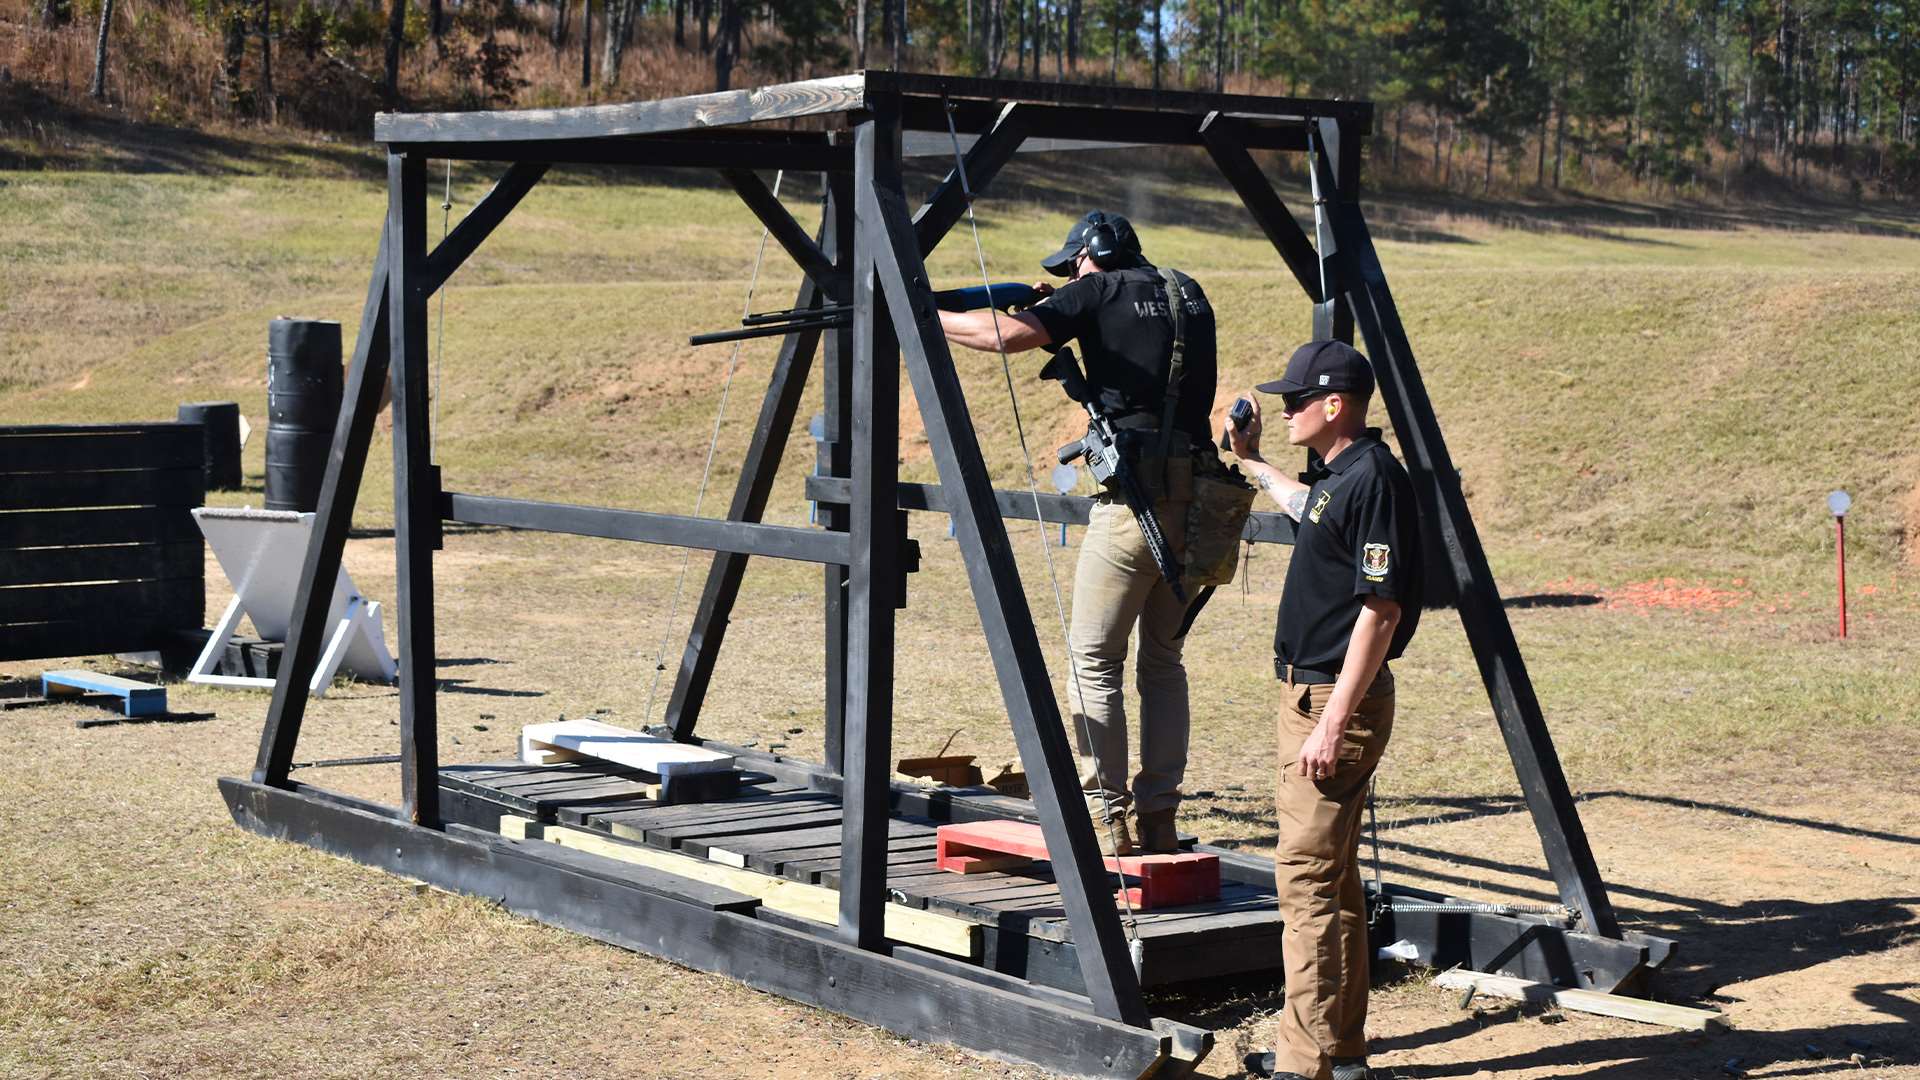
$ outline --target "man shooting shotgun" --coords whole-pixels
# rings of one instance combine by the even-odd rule
[[[1253,490],[1228,476],[1210,436],[1209,417],[1216,389],[1215,313],[1198,284],[1184,274],[1156,268],[1144,258],[1134,229],[1123,216],[1095,210],[1073,225],[1062,248],[1041,261],[1064,285],[1036,284],[1037,303],[1013,315],[987,310],[941,311],[942,329],[952,343],[987,352],[1047,349],[1054,354],[1041,376],[1059,381],[1089,412],[1089,434],[1060,452],[1063,461],[1084,455],[1104,492],[1096,499],[1076,569],[1069,643],[1073,673],[1068,692],[1082,763],[1081,781],[1104,853],[1127,855],[1137,849],[1157,853],[1177,850],[1176,814],[1189,747],[1188,683],[1181,656],[1196,586],[1221,583],[1206,572],[1221,560],[1193,558],[1198,532],[1219,533],[1210,514],[1189,520],[1197,489],[1245,489],[1240,522]],[[1124,679],[1129,641],[1137,626],[1140,636],[1135,673],[1140,699],[1140,768],[1130,781]],[[1239,521],[1231,523],[1227,566],[1239,538]],[[1076,341],[1087,365],[1083,376],[1067,342]]]

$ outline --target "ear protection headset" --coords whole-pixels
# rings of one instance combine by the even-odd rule
[[[1115,231],[1104,212],[1094,211],[1089,216],[1088,229],[1083,237],[1083,247],[1097,268],[1104,270],[1112,269],[1124,261],[1123,252]]]

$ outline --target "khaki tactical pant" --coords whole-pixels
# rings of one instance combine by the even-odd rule
[[[1084,792],[1101,792],[1115,815],[1131,803],[1141,813],[1177,808],[1188,753],[1189,715],[1187,675],[1182,660],[1183,637],[1177,637],[1187,609],[1166,583],[1129,508],[1123,502],[1102,500],[1094,505],[1077,564],[1069,642],[1073,670],[1067,690],[1082,767],[1080,781]],[[1140,699],[1140,770],[1128,784],[1129,754],[1124,682],[1129,639],[1137,625],[1140,634],[1134,673]],[[1175,558],[1183,553],[1188,501],[1161,500],[1154,509]]]
[[[1312,1080],[1331,1080],[1331,1058],[1364,1057],[1370,957],[1358,847],[1368,786],[1390,737],[1395,705],[1393,676],[1382,670],[1355,709],[1338,754],[1339,763],[1332,778],[1317,782],[1300,775],[1297,754],[1323,713],[1334,686],[1282,683],[1285,707],[1278,718],[1278,771],[1276,797],[1279,833],[1274,860],[1279,911],[1283,924],[1284,1007],[1275,1048],[1277,1070],[1295,1072]]]

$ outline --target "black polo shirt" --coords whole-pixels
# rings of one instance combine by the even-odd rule
[[[1063,285],[1030,310],[1057,345],[1076,340],[1097,405],[1120,427],[1157,426],[1164,404],[1173,339],[1166,286],[1157,269],[1147,266],[1094,273]],[[1217,380],[1215,315],[1200,285],[1182,274],[1178,276],[1186,296],[1186,328],[1182,378],[1174,425],[1195,440],[1207,441]]]
[[[1287,573],[1277,619],[1274,648],[1277,661],[1331,676],[1340,672],[1364,598],[1370,595],[1398,601],[1402,612],[1385,659],[1399,658],[1416,630],[1421,602],[1421,569],[1417,509],[1409,476],[1380,439],[1380,429],[1370,429],[1329,462],[1299,478],[1311,485]]]

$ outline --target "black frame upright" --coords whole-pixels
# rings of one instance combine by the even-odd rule
[[[1115,1031],[1153,1032],[1085,807],[1076,790],[1071,750],[1002,519],[1035,516],[1032,500],[993,490],[934,303],[923,260],[966,212],[966,186],[955,169],[912,212],[901,173],[905,139],[914,132],[967,134],[966,179],[978,194],[1028,139],[1204,146],[1309,300],[1315,337],[1363,337],[1423,508],[1443,543],[1463,619],[1564,904],[1583,934],[1621,937],[1359,206],[1361,146],[1373,123],[1368,103],[872,73],[663,101],[526,112],[380,115],[375,136],[388,147],[389,206],[281,666],[251,781],[223,781],[237,818],[251,827],[398,869],[408,847],[380,848],[394,836],[408,837],[425,861],[474,868],[473,836],[440,820],[431,566],[446,520],[703,548],[715,552],[666,710],[673,736],[691,741],[749,555],[822,563],[827,630],[828,762],[845,809],[838,955],[882,954],[895,615],[914,556],[904,510],[933,508],[951,514],[1017,745],[1061,889],[1093,1018]],[[804,273],[795,309],[851,304],[850,326],[803,329],[784,338],[725,520],[527,501],[447,491],[427,454],[426,302],[555,163],[666,165],[719,170]],[[394,812],[293,782],[289,767],[308,700],[304,690],[325,640],[328,587],[337,572],[385,379],[393,391],[403,804]],[[825,529],[778,526],[760,522],[815,357],[823,346],[826,411],[812,496],[822,499]],[[429,158],[508,161],[506,174],[436,249],[426,247],[425,163]],[[1316,238],[1308,238],[1249,153],[1260,148],[1306,154],[1316,182]],[[899,374],[904,367],[921,410],[941,484],[901,485],[897,473]],[[752,169],[821,171],[827,196],[817,235],[799,226]],[[1039,512],[1046,520],[1084,520],[1085,500],[1048,497]],[[1290,542],[1288,523],[1263,516],[1248,527],[1251,540]],[[1077,1069],[1092,1057],[1052,1060],[1039,1037],[1029,1058]],[[754,126],[803,119],[820,131]],[[843,1010],[886,1022],[885,1006]],[[489,848],[489,874],[512,860]]]

